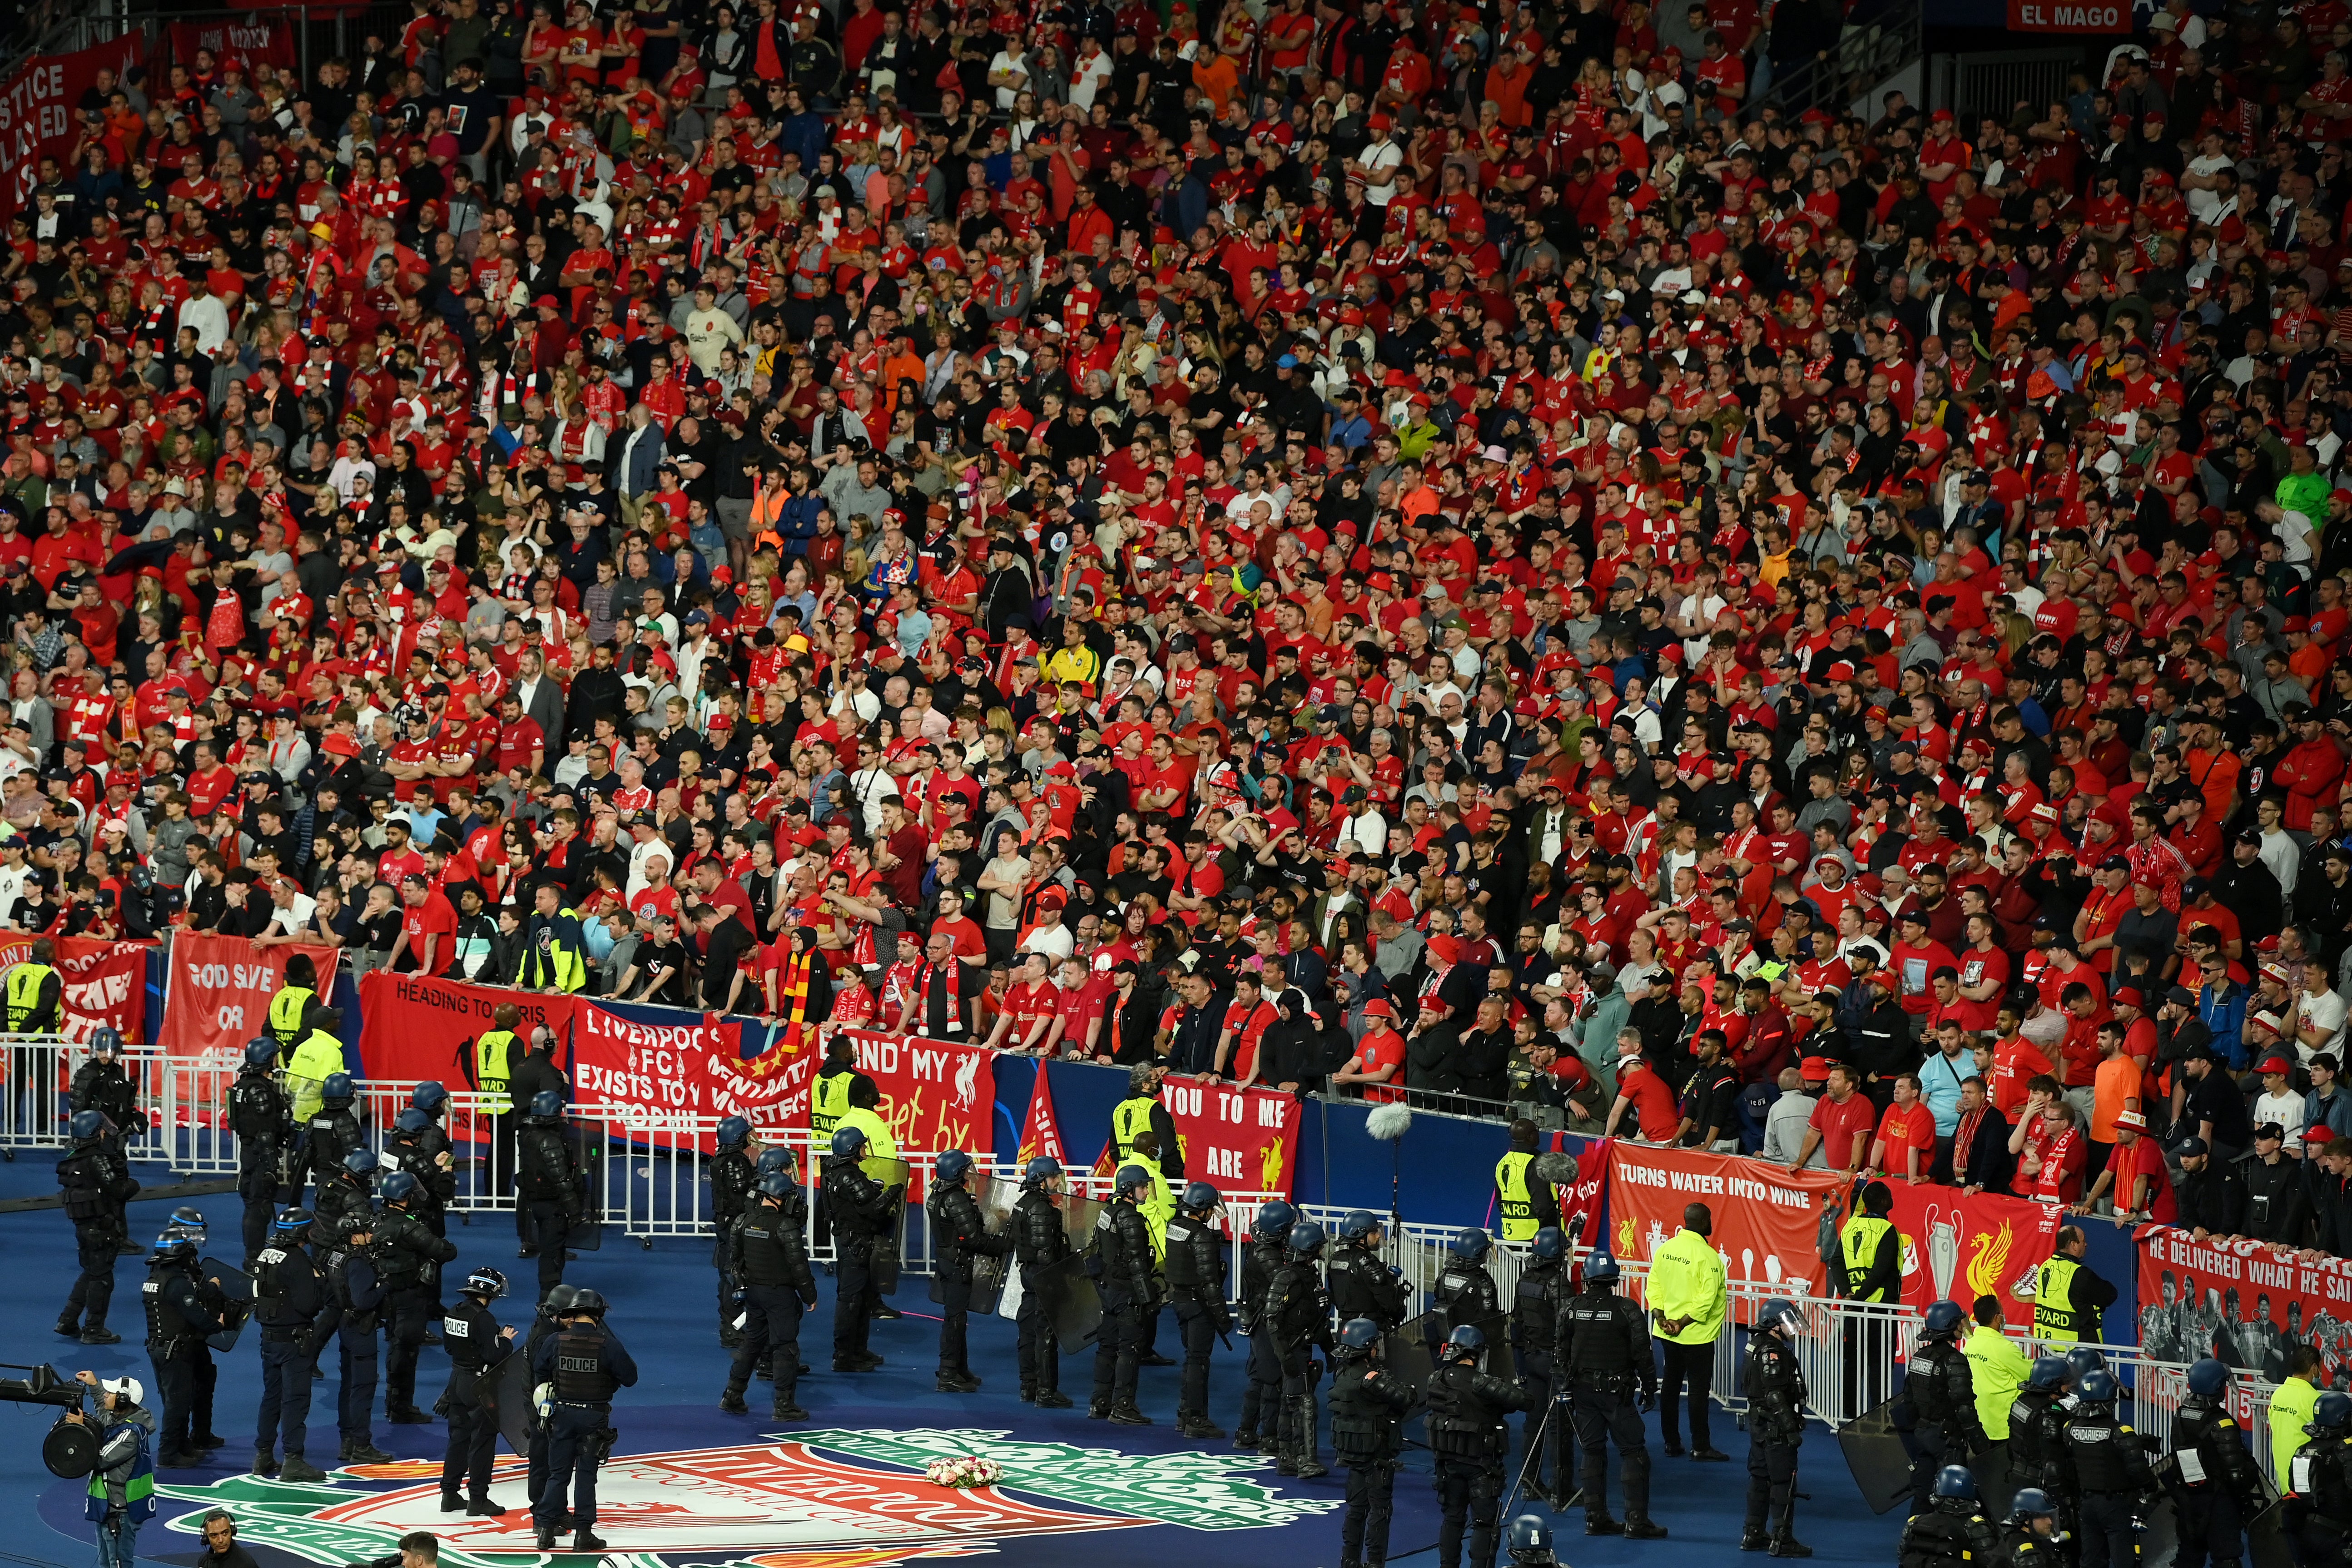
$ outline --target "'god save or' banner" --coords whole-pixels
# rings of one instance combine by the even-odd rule
[[[284,984],[287,964],[294,953],[308,953],[320,976],[332,976],[337,960],[335,949],[295,944],[256,946],[248,938],[183,931],[176,933],[169,953],[164,1017],[158,1042],[168,1054],[185,1058],[217,1054],[233,1062],[245,1046],[265,1031],[269,1003]],[[438,1070],[411,1076],[439,1077]]]
[[[1822,1214],[1838,1212],[1844,1179],[1822,1171],[1794,1172],[1760,1161],[1694,1150],[1637,1146],[1617,1140],[1608,1146],[1610,1248],[1619,1258],[1646,1261],[1682,1227],[1685,1205],[1704,1202],[1710,1211],[1713,1238],[1731,1282],[1775,1286],[1797,1300],[1832,1295],[1817,1249]]]

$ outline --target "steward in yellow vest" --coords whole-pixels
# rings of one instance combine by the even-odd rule
[[[1538,1132],[1532,1121],[1522,1119],[1512,1121],[1509,1131],[1510,1149],[1496,1164],[1494,1179],[1498,1201],[1499,1230],[1507,1243],[1526,1244],[1542,1228],[1560,1224],[1560,1209],[1551,1183],[1538,1179],[1533,1172]]]
[[[323,1105],[323,1087],[328,1077],[346,1071],[342,1046],[335,1032],[341,1023],[339,1011],[327,1007],[319,1011],[320,1026],[298,1044],[287,1067],[287,1086],[292,1103],[292,1117],[297,1124],[306,1123]]]
[[[1686,1345],[1711,1344],[1719,1338],[1727,1315],[1727,1277],[1724,1262],[1710,1237],[1711,1215],[1705,1205],[1687,1205],[1683,1226],[1653,1254],[1647,1292],[1654,1336],[1668,1342]]]
[[[1174,1194],[1160,1167],[1157,1133],[1147,1127],[1137,1135],[1132,1149],[1114,1167],[1113,1181],[1116,1189],[1118,1171],[1132,1167],[1145,1171],[1151,1180],[1149,1195],[1138,1198],[1136,1206],[1144,1218],[1150,1234],[1156,1260],[1165,1260],[1169,1223],[1174,1215]]]
[[[2054,1255],[2041,1266],[2035,1279],[2034,1336],[2049,1343],[2095,1342],[2100,1338],[2102,1312],[2117,1300],[2116,1289],[2081,1262],[2086,1240],[2081,1228],[2067,1225],[2056,1232]]]
[[[503,1099],[509,1094],[514,1067],[526,1051],[516,1032],[521,1017],[518,1005],[500,1002],[493,1011],[493,1028],[459,1046],[457,1055],[461,1073],[477,1092]]]
[[[856,1069],[854,1047],[847,1036],[836,1033],[827,1044],[825,1063],[813,1080],[811,1099],[812,1148],[829,1149],[831,1138],[851,1107],[850,1090],[854,1084],[862,1082],[872,1089],[874,1080]]]
[[[314,1014],[321,1005],[317,990],[318,979],[313,963],[307,954],[296,953],[289,958],[284,984],[272,998],[267,1013],[267,1033],[277,1045],[281,1057],[289,1056],[315,1028]]]
[[[1846,1222],[1839,1234],[1843,1294],[1856,1301],[1890,1303],[1899,1300],[1901,1275],[1901,1237],[1886,1215],[1891,1206],[1891,1193],[1884,1182],[1874,1181],[1865,1184],[1858,1209]]]
[[[542,883],[535,894],[535,910],[527,922],[513,984],[525,989],[576,994],[586,988],[587,975],[584,940],[577,910],[562,905],[562,889],[553,883]]]
[[[18,1035],[58,1034],[61,1024],[61,978],[53,965],[55,952],[51,940],[43,937],[33,942],[28,958],[9,969],[5,983],[6,1030]]]

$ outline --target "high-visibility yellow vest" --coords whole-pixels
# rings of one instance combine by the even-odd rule
[[[8,973],[5,985],[6,1026],[10,1033],[26,1033],[31,1030],[40,1002],[40,994],[45,980],[57,973],[52,967],[27,960],[15,966]]]
[[[310,988],[289,984],[281,988],[272,999],[268,1010],[267,1028],[283,1053],[293,1049],[306,1035],[303,1021],[305,1011],[316,1000],[317,993]]]
[[[346,1070],[341,1042],[332,1035],[314,1030],[296,1049],[286,1071],[292,1094],[292,1113],[297,1122],[305,1121],[317,1113],[323,1102],[323,1082],[331,1075]]]
[[[811,1099],[811,1123],[814,1150],[819,1158],[829,1153],[831,1137],[849,1110],[848,1093],[854,1068],[845,1068],[836,1071],[820,1073],[814,1081]]]
[[[2278,1477],[2290,1477],[2292,1459],[2309,1438],[2305,1429],[2311,1421],[2320,1392],[2315,1384],[2301,1377],[2289,1376],[2278,1384],[2271,1398],[2268,1420],[2273,1446],[2274,1472]]]
[[[1152,1096],[1132,1096],[1115,1106],[1112,1118],[1112,1132],[1115,1163],[1125,1162],[1132,1151],[1136,1139],[1150,1125],[1152,1111],[1161,1103]]]
[[[1719,1338],[1727,1314],[1727,1282],[1722,1258],[1707,1237],[1685,1228],[1661,1245],[1653,1255],[1646,1295],[1654,1317],[1685,1320],[1685,1328],[1674,1333],[1654,1324],[1654,1336],[1682,1345],[1709,1343]]]
[[[1970,1365],[1971,1386],[1980,1422],[1990,1439],[2000,1442],[2010,1436],[2010,1409],[2031,1372],[2031,1363],[2017,1342],[1990,1326],[1978,1324],[1961,1348]]]
[[[1116,1191],[1117,1170],[1133,1167],[1147,1172],[1153,1187],[1149,1196],[1138,1202],[1137,1206],[1145,1218],[1151,1238],[1156,1260],[1164,1262],[1168,1225],[1174,1213],[1173,1194],[1156,1159],[1138,1153],[1130,1153],[1120,1161],[1114,1172],[1114,1187]]]
[[[1530,1169],[1535,1158],[1533,1152],[1515,1151],[1505,1154],[1496,1165],[1494,1180],[1498,1195],[1501,1236],[1506,1242],[1523,1243],[1532,1240],[1538,1227],[1535,1217],[1530,1184]]]
[[[1874,1261],[1881,1238],[1894,1228],[1892,1222],[1883,1217],[1859,1213],[1847,1221],[1841,1233],[1841,1247],[1849,1299],[1861,1301],[1884,1302],[1895,1300],[1893,1287],[1881,1286],[1865,1294],[1856,1292],[1855,1284],[1868,1274]]]
[[[2077,1259],[2056,1255],[2041,1265],[2036,1279],[2034,1317],[2035,1335],[2045,1342],[2079,1342],[2086,1338],[2086,1312],[2071,1299],[2074,1277],[2084,1267]]]
[[[510,1085],[512,1051],[518,1037],[511,1031],[495,1029],[482,1033],[476,1040],[475,1077],[478,1091],[487,1095],[507,1095]]]
[[[845,1105],[836,1121],[835,1131],[846,1127],[855,1127],[864,1131],[866,1137],[865,1157],[868,1159],[893,1159],[898,1157],[898,1148],[887,1125],[871,1108],[848,1106]],[[845,1101],[850,1076],[845,1074],[839,1079]],[[828,1132],[826,1147],[820,1149],[820,1155],[830,1152]]]

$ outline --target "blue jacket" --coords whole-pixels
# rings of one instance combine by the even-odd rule
[[[2199,991],[2199,1015],[2210,1033],[2212,1048],[2226,1058],[2233,1071],[2242,1072],[2250,1066],[2250,1058],[2242,1036],[2246,1009],[2246,996],[2242,989],[2225,980],[2221,987],[2204,986]]]

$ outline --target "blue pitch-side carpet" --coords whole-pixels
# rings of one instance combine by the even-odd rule
[[[1345,1472],[1308,1483],[1276,1476],[1270,1460],[1178,1438],[1171,1429],[1178,1371],[1146,1369],[1139,1402],[1159,1425],[1129,1429],[1085,1419],[1092,1352],[1064,1358],[1062,1384],[1078,1407],[1045,1413],[1018,1402],[1012,1323],[974,1319],[971,1360],[988,1387],[968,1397],[933,1392],[937,1330],[923,1279],[908,1278],[895,1301],[908,1316],[875,1324],[872,1343],[889,1364],[864,1377],[815,1372],[799,1388],[812,1421],[792,1429],[715,1408],[725,1378],[707,1242],[662,1241],[649,1252],[608,1228],[604,1248],[572,1264],[566,1279],[601,1290],[644,1375],[615,1406],[620,1447],[603,1475],[599,1530],[625,1568],[885,1568],[896,1563],[990,1554],[1045,1568],[1099,1568],[1108,1561],[1152,1568],[1312,1568],[1337,1563]],[[533,1552],[518,1466],[502,1449],[496,1499],[518,1510],[504,1520],[470,1520],[437,1511],[442,1428],[383,1424],[380,1400],[373,1438],[401,1463],[366,1474],[337,1469],[329,1486],[290,1486],[247,1476],[259,1384],[257,1337],[221,1360],[215,1429],[230,1441],[207,1468],[163,1472],[163,1508],[138,1541],[142,1559],[187,1565],[200,1550],[195,1521],[209,1506],[227,1505],[242,1521],[240,1541],[269,1568],[340,1563],[388,1552],[405,1530],[436,1530],[452,1568],[509,1568]],[[138,1375],[152,1391],[152,1372],[138,1343],[140,1258],[121,1259],[111,1321],[125,1344],[83,1348],[50,1331],[75,1271],[69,1226],[56,1210],[0,1215],[0,1360]],[[1582,1535],[1580,1515],[1551,1520],[1559,1558],[1580,1567],[1735,1555],[1746,1485],[1744,1434],[1718,1410],[1713,1437],[1732,1462],[1703,1466],[1661,1455],[1653,1417],[1654,1511],[1672,1538],[1647,1545]],[[53,1412],[1,1404],[0,1559],[77,1567],[95,1558],[79,1483],[43,1471],[37,1449]],[[1826,1429],[1812,1427],[1803,1449],[1800,1533],[1823,1562],[1890,1562],[1899,1521],[1867,1512]],[[1427,1452],[1413,1448],[1397,1482],[1391,1560],[1436,1539]],[[511,1220],[499,1215],[451,1231],[465,1265],[492,1262],[531,1295],[531,1264],[516,1260]],[[920,1478],[927,1458],[986,1454],[1007,1471],[996,1492],[945,1493]],[[337,1449],[332,1348],[312,1402],[309,1458],[327,1469]],[[1243,1384],[1240,1355],[1219,1351],[1210,1403],[1218,1426],[1235,1426]],[[47,1155],[0,1166],[0,1197],[53,1190]],[[824,1300],[803,1325],[804,1360],[828,1367],[833,1282],[820,1276]],[[216,1254],[235,1257],[239,1211],[234,1196],[204,1199]],[[428,1347],[419,1373],[421,1404],[446,1382],[446,1359]],[[169,1206],[151,1202],[131,1211],[141,1240],[161,1225]],[[502,1321],[526,1322],[529,1309],[512,1299],[498,1305]],[[1161,1349],[1177,1350],[1171,1320],[1162,1325]],[[754,1384],[750,1402],[762,1413],[767,1385]],[[160,1167],[141,1168],[144,1181],[170,1180]]]

